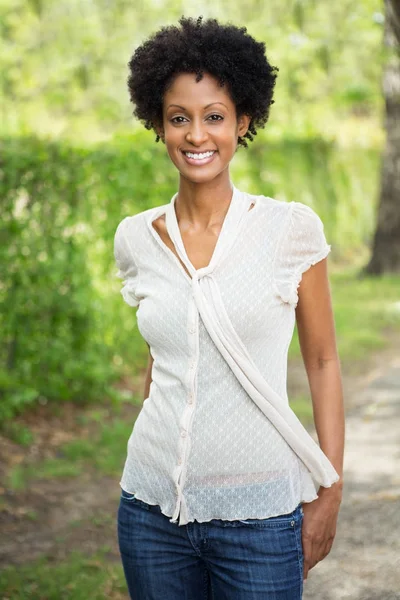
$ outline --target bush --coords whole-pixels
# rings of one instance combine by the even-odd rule
[[[123,303],[118,293],[120,281],[114,281],[113,236],[118,222],[125,216],[145,209],[153,202],[162,204],[169,183],[162,175],[163,150],[154,150],[154,156],[148,156],[139,143],[136,150],[129,147],[133,140],[116,140],[114,147],[74,148],[57,142],[28,138],[0,139],[1,231],[0,262],[2,266],[0,282],[0,324],[2,335],[0,350],[0,418],[3,422],[36,402],[73,401],[87,402],[99,400],[110,391],[109,386],[121,372],[121,366],[133,360],[139,366],[143,358],[133,313]],[[154,169],[159,175],[156,182],[151,175]],[[155,169],[154,160],[160,161],[160,167]]]

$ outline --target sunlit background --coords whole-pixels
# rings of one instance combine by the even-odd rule
[[[21,527],[35,534],[43,517],[41,504],[32,491],[44,480],[58,489],[88,473],[103,486],[96,497],[114,482],[114,495],[134,417],[143,400],[142,384],[148,349],[137,331],[135,312],[122,302],[113,257],[113,238],[117,224],[126,216],[169,201],[179,180],[162,144],[133,117],[126,84],[129,59],[135,48],[162,25],[176,24],[181,15],[211,17],[246,27],[250,34],[266,44],[267,57],[279,70],[270,120],[246,150],[237,151],[230,174],[238,188],[286,201],[296,200],[312,206],[324,221],[327,240],[332,246],[330,265],[338,344],[345,375],[363,369],[373,354],[387,345],[387,337],[400,330],[399,275],[386,274],[379,279],[357,276],[370,257],[380,196],[382,155],[386,137],[382,76],[393,51],[384,44],[385,7],[382,1],[255,0],[186,2],[155,0],[0,0],[0,71],[1,267],[0,290],[1,313],[0,416],[2,427],[0,450],[5,458],[1,485],[0,508],[10,515],[18,494],[21,511],[5,523],[11,536]],[[95,590],[94,577],[81,580],[83,559],[79,557],[59,568],[58,579],[71,591],[62,598],[125,598],[120,566],[110,571],[93,567],[100,589],[85,596],[85,585]],[[6,598],[60,598],[45,565],[27,572],[22,591],[18,570],[10,572],[0,590]],[[292,385],[292,406],[307,425],[313,421],[308,389]],[[50,552],[61,560],[96,536],[91,529],[84,541],[74,534]],[[3,553],[7,564],[26,563],[28,558],[9,542]],[[296,335],[288,358],[294,368],[301,359]],[[43,556],[36,547],[29,560]],[[115,558],[115,544],[105,550]],[[35,586],[33,573],[39,573],[40,585]],[[87,551],[100,548],[95,541]]]

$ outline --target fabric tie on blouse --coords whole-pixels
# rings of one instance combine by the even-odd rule
[[[229,251],[236,239],[250,209],[250,205],[243,193],[233,186],[232,200],[222,226],[212,257],[208,266],[196,270],[190,261],[185,250],[175,212],[176,193],[166,208],[166,228],[179,257],[190,274],[194,301],[210,337],[242,386],[249,396],[275,427],[292,449],[307,467],[315,481],[324,487],[329,487],[335,482],[339,480],[339,476],[330,461],[302,424],[285,399],[275,392],[261,374],[232,325],[224,306],[218,285],[213,275],[215,267]]]

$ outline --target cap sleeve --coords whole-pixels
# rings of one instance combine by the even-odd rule
[[[129,217],[127,217],[120,222],[117,228],[114,238],[114,254],[116,265],[118,270],[115,276],[123,279],[123,285],[120,291],[125,302],[132,307],[138,306],[140,300],[136,295],[136,291],[138,280],[138,270],[131,246],[128,240],[128,235]]]
[[[331,246],[326,241],[323,222],[312,208],[300,202],[291,202],[289,208],[289,221],[275,257],[274,268],[274,280],[276,292],[282,301],[296,307],[298,302],[298,288],[302,278],[302,274],[312,266],[326,257],[331,250]]]

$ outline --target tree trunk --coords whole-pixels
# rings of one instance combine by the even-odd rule
[[[386,15],[385,22],[384,42],[391,50],[390,57],[386,66],[383,78],[383,91],[385,99],[386,115],[385,125],[386,133],[386,146],[382,159],[380,200],[378,212],[378,220],[373,242],[372,256],[369,263],[363,271],[369,274],[400,273],[400,0],[385,0]]]

